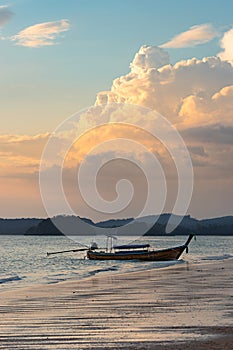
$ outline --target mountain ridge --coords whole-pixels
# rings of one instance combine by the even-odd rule
[[[56,220],[60,219],[60,223],[68,223],[72,229],[72,235],[81,235],[85,234],[85,227],[84,223],[88,223],[93,230],[93,235],[98,228],[116,228],[124,226],[125,234],[130,233],[134,232],[135,225],[147,225],[148,230],[144,230],[145,235],[167,235],[166,231],[166,227],[171,214],[169,213],[165,213],[160,215],[154,215],[138,218],[134,220],[133,218],[119,219],[111,219],[94,223],[93,221],[87,218],[74,217],[70,216],[59,216],[52,220]],[[188,215],[185,215],[182,219],[179,225],[171,234],[174,235],[186,235],[191,232],[197,235],[233,235],[233,216],[226,216],[199,220]],[[51,219],[51,218],[42,219],[38,218],[19,218],[17,219],[0,219],[0,235],[63,235],[56,227]]]

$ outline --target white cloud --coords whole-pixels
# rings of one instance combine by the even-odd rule
[[[131,70],[136,73],[140,72],[142,70],[146,70],[152,68],[157,68],[161,67],[170,63],[169,60],[169,56],[167,52],[155,46],[147,46],[145,45],[141,47],[139,51],[135,56],[133,61],[130,65]]]
[[[169,56],[165,51],[158,47],[143,46],[135,56],[130,66],[131,70],[128,74],[119,77],[112,82],[111,91],[102,91],[97,95],[96,105],[114,102],[123,102],[148,107],[161,113],[173,123],[184,139],[190,151],[193,162],[195,175],[195,188],[193,204],[190,209],[193,215],[219,215],[228,213],[232,205],[232,193],[228,190],[233,188],[232,175],[233,168],[232,157],[233,147],[232,143],[233,121],[233,65],[219,57],[205,57],[201,59],[194,58],[180,61],[173,65],[169,64]],[[15,175],[17,170],[24,174],[35,173],[41,150],[48,136],[44,135],[31,138],[23,137],[0,138],[0,145],[5,161],[3,171],[8,177]],[[86,135],[71,151],[64,164],[66,170],[73,170],[72,166],[76,166],[96,144],[115,138],[128,138],[129,130],[110,130],[96,129],[94,134]],[[171,175],[169,157],[165,150],[147,135],[141,134],[138,130],[134,130],[131,138],[154,152],[158,158],[163,160],[165,172]],[[79,120],[78,129],[96,127],[97,116],[104,122],[108,111],[112,112],[110,106],[106,106],[103,113],[99,115],[100,105],[99,108],[82,115]],[[127,117],[121,109],[119,116],[113,112],[111,121],[127,121]],[[77,196],[70,185],[70,191],[73,203],[77,203]],[[150,124],[151,120],[146,113],[143,120],[143,127]],[[172,192],[175,187],[172,177],[169,184]],[[99,158],[104,159],[104,150],[100,148]],[[131,151],[129,147],[125,147],[123,151],[127,155]],[[102,183],[105,189],[108,182],[105,177]],[[112,158],[119,157],[114,148]],[[130,117],[136,120],[137,116],[134,112]],[[135,171],[132,171],[132,178],[136,180]],[[72,136],[65,128],[68,138]],[[13,165],[17,161],[17,169]],[[69,188],[70,177],[67,181]],[[170,211],[168,206],[165,211]]]
[[[68,20],[63,19],[58,21],[41,23],[30,26],[21,31],[16,35],[11,37],[11,40],[16,42],[18,45],[28,47],[35,47],[50,46],[56,44],[55,40],[59,34],[66,31],[70,29],[70,24]]]
[[[233,28],[231,29],[225,33],[224,34],[223,38],[221,40],[221,46],[223,50],[223,51],[218,54],[218,58],[219,56],[222,60],[226,60],[232,63],[233,65]]]
[[[4,26],[11,18],[13,16],[13,12],[11,11],[7,5],[1,5],[0,8],[0,28]]]
[[[216,124],[228,128],[233,127],[233,85],[227,86],[221,89],[210,97],[206,96],[191,95],[184,99],[181,107],[179,111],[179,115],[180,121],[179,127],[184,128],[192,128],[207,127],[214,126],[214,132],[212,132],[213,140],[217,140],[218,139],[216,131],[222,132],[222,128],[216,129]],[[228,137],[228,134],[225,134],[226,138]]]
[[[205,57],[200,60],[195,58],[178,62],[174,65],[167,64],[168,57],[164,66],[157,68],[157,58],[150,57],[150,63],[141,62],[138,58],[145,47],[143,46],[135,56],[129,73],[114,80],[110,91],[98,93],[96,104],[100,104],[108,102],[124,102],[149,107],[159,112],[176,124],[178,124],[179,120],[178,116],[183,104],[184,100],[190,96],[203,97],[210,98],[226,86],[232,85],[233,81],[233,68],[228,62],[222,61],[217,57]],[[160,57],[164,50],[157,48],[150,48],[146,47],[146,51]],[[155,62],[155,67],[153,68],[153,62]]]
[[[214,38],[218,36],[218,33],[216,32],[211,24],[204,24],[200,25],[197,25],[193,26],[188,30],[184,32],[179,34],[169,41],[160,46],[160,47],[165,48],[178,48],[191,47],[211,41]]]
[[[154,55],[160,56],[159,48],[155,49],[146,47],[146,50],[151,53],[150,65],[137,58],[142,51],[142,48],[135,57],[129,73],[114,80],[112,84],[111,91],[100,92],[97,97],[96,104],[115,102],[123,102],[148,107],[159,112],[171,121],[185,138],[186,143],[189,148],[195,150],[199,147],[203,147],[202,153],[198,154],[192,154],[196,170],[200,166],[205,168],[205,177],[209,176],[213,177],[213,169],[215,169],[215,174],[225,180],[226,159],[228,159],[228,167],[232,168],[233,164],[228,158],[232,157],[232,146],[228,140],[232,137],[233,119],[233,67],[229,62],[223,61],[218,57],[205,57],[201,59],[196,58],[180,61],[173,65],[167,64],[158,67],[156,57],[151,57]],[[196,172],[196,176],[201,178],[201,169]],[[231,155],[227,158],[222,156],[224,150],[225,155]],[[219,151],[219,144],[221,144],[222,152]],[[135,61],[137,64],[135,70]]]

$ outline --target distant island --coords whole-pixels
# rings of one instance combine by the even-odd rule
[[[87,223],[93,227],[93,234],[96,228],[100,227],[109,228],[115,228],[124,226],[130,230],[132,230],[135,225],[143,225],[143,229],[148,225],[148,230],[144,230],[143,232],[147,231],[145,235],[150,236],[158,236],[166,234],[165,229],[171,214],[167,213],[156,216],[141,217],[135,221],[133,218],[121,219],[114,219],[95,223],[89,219],[76,217],[68,216],[62,216],[56,217],[62,222],[75,223],[73,235],[81,235],[85,234],[81,223]],[[185,215],[179,225],[171,234],[174,235],[186,235],[191,232],[197,235],[233,235],[233,216],[229,216],[206,219],[199,220],[191,217],[190,215]],[[63,235],[53,223],[53,221],[49,218],[44,219],[36,218],[20,218],[18,219],[0,219],[0,235],[44,235],[46,236],[51,235],[56,236]],[[152,226],[147,223],[156,222]],[[79,223],[77,226],[77,218],[79,219]]]

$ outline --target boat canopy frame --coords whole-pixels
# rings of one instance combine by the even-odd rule
[[[138,249],[143,249],[150,248],[150,244],[136,244],[132,245],[125,245],[113,246],[114,251],[115,249],[120,250]]]

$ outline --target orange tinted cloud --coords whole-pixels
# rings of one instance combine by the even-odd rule
[[[25,135],[0,135],[0,191],[1,201],[5,204],[1,206],[0,217],[31,217],[46,216],[40,197],[39,184],[39,180],[38,176],[40,160],[43,149],[50,135],[46,133],[33,136]]]
[[[195,173],[196,185],[201,179],[216,178],[221,179],[222,182],[231,181],[233,168],[232,158],[233,120],[233,67],[228,61],[230,55],[217,57],[205,57],[201,59],[194,58],[178,62],[173,65],[168,64],[168,58],[164,56],[164,50],[159,55],[158,48],[154,50],[148,47],[142,47],[135,56],[129,73],[114,80],[110,91],[100,92],[97,97],[96,104],[107,103],[112,101],[136,104],[151,108],[161,113],[173,123],[184,138],[192,157]],[[225,48],[229,47],[231,41],[225,40]],[[158,54],[160,63],[152,56]],[[227,199],[228,193],[223,194]],[[207,188],[210,188],[210,184],[206,184]],[[145,55],[139,59],[140,54]]]
[[[145,54],[144,61],[138,59],[134,59],[129,73],[114,80],[112,84],[111,91],[101,92],[98,94],[96,104],[108,103],[114,101],[135,104],[151,108],[159,112],[175,124],[179,124],[179,113],[183,106],[184,101],[191,96],[199,98],[210,98],[215,94],[225,87],[232,85],[233,81],[233,68],[228,62],[223,61],[216,57],[207,57],[200,60],[195,58],[178,62],[173,65],[167,64],[167,58],[165,58],[164,65],[161,61],[163,54],[160,57],[161,66],[155,68],[151,67],[153,51],[148,48],[143,49]],[[156,49],[153,54],[158,54]],[[157,64],[156,57],[154,60]]]
[[[233,124],[233,68],[230,63],[217,57],[208,57],[180,61],[173,65],[169,64],[169,56],[162,49],[143,46],[135,56],[129,73],[114,80],[110,91],[99,92],[95,105],[114,102],[123,102],[148,107],[159,112],[172,122],[184,138],[192,157],[195,172],[196,198],[196,209],[199,205],[199,197],[206,201],[208,197],[199,192],[199,183],[206,182],[201,188],[205,188],[205,193],[214,191],[216,186],[214,180],[218,181],[219,186],[227,181],[229,189],[232,184],[232,146]],[[64,131],[61,135],[61,143],[63,138],[71,138],[75,135],[75,127],[84,131],[90,128],[95,128],[90,132],[84,134],[72,147],[65,157],[64,169],[68,171],[76,168],[85,157],[89,155],[93,147],[106,141],[117,138],[125,138],[135,140],[157,155],[161,161],[166,162],[169,157],[167,152],[155,139],[135,128],[117,126],[97,127],[97,116],[91,112],[82,115],[78,124],[70,131]],[[0,145],[3,158],[2,167],[5,175],[23,177],[25,181],[27,177],[37,171],[42,150],[49,136],[48,134],[33,136],[0,136]],[[119,155],[118,150],[113,148],[111,150],[102,148],[95,151],[94,155],[104,160],[106,152],[111,151],[113,159]],[[120,113],[120,115],[113,114],[110,119],[112,123],[123,121],[127,123],[127,114]],[[73,192],[72,182],[68,176],[67,187],[73,202],[79,201]],[[222,198],[230,198],[230,191],[227,190],[227,186],[222,186],[223,190]],[[218,208],[219,212],[228,210],[220,203]],[[131,148],[126,148],[122,150],[126,155],[131,153]],[[148,124],[152,121],[146,115],[143,122]],[[102,183],[104,187],[107,181],[105,177]],[[205,206],[213,204],[205,202]],[[133,115],[136,121],[138,115]],[[129,122],[133,122],[132,115]],[[230,204],[230,199],[225,201]],[[101,117],[105,118],[104,112]],[[141,160],[144,156],[140,154]],[[95,161],[93,156],[91,161]]]
[[[12,41],[16,42],[17,45],[36,48],[46,46],[50,46],[55,44],[55,40],[60,33],[64,32],[69,30],[70,26],[69,21],[65,19],[57,21],[40,23],[30,26],[22,30],[17,34],[11,37]]]
[[[0,163],[1,173],[0,177],[12,177],[16,178],[18,176],[28,176],[33,173],[38,172],[40,160],[44,145],[48,139],[49,135],[48,133],[33,136],[23,135],[0,135],[0,141],[1,159]]]
[[[218,35],[217,31],[215,30],[211,24],[203,24],[201,25],[197,25],[193,26],[188,30],[184,32],[179,34],[172,39],[166,43],[160,46],[160,47],[165,48],[179,48],[190,47],[202,44],[210,41]]]

